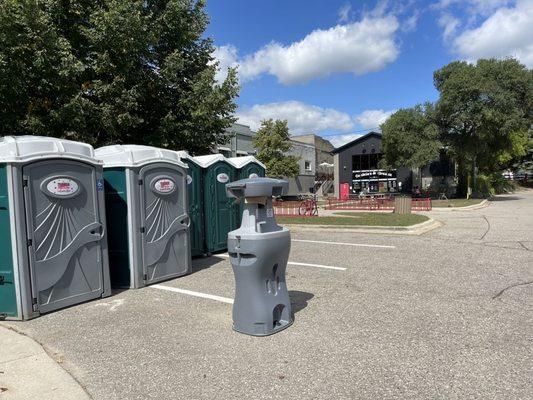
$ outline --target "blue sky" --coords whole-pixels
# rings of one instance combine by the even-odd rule
[[[287,118],[292,134],[316,133],[327,137],[336,145],[340,145],[360,135],[362,130],[375,128],[395,110],[429,100],[436,100],[438,95],[433,86],[432,75],[434,70],[456,59],[472,61],[484,57],[516,57],[531,68],[533,64],[533,0],[390,0],[366,1],[324,0],[217,0],[210,0],[207,9],[212,21],[206,34],[213,37],[217,49],[214,54],[220,63],[219,79],[223,79],[228,66],[238,66],[241,85],[238,115],[239,121],[257,129],[262,118]]]

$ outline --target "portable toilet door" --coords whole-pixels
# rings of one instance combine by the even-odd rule
[[[109,223],[121,228],[110,230],[110,250],[112,281],[114,286],[137,288],[190,273],[191,263],[186,183],[187,165],[181,162],[176,152],[147,146],[131,145],[115,145],[96,149],[96,156],[104,161],[104,178],[109,189],[106,195],[106,203],[114,212]],[[120,204],[127,209],[120,211]],[[124,257],[126,251],[129,257]]]
[[[191,253],[192,257],[204,255],[206,253],[204,239],[204,217],[203,202],[202,167],[194,161],[194,158],[184,151],[177,151],[178,154],[181,160],[188,166],[187,182],[187,189],[189,210],[190,226],[189,228],[191,241]]]
[[[227,197],[225,184],[235,180],[235,167],[221,154],[205,155],[193,158],[202,167],[203,177],[204,217],[204,227],[206,250],[209,253],[226,249],[227,247],[227,233],[237,228],[237,214],[238,208],[234,200]]]
[[[244,179],[261,177],[265,177],[266,166],[258,160],[253,156],[244,156],[242,157],[237,157],[229,158],[228,161],[232,163],[237,170],[236,180]],[[244,209],[244,203],[242,200],[239,204],[237,214],[237,220],[239,226]]]
[[[0,315],[16,319],[29,319],[48,312],[111,294],[105,227],[104,189],[101,163],[95,159],[92,147],[86,144],[46,137],[21,136],[0,138],[0,196],[3,202],[1,235],[4,240],[0,243],[2,256],[0,295]]]

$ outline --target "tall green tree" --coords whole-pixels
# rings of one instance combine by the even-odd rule
[[[258,149],[257,158],[265,164],[268,176],[276,178],[289,177],[295,177],[299,172],[298,157],[285,154],[292,148],[288,126],[286,120],[275,120],[269,119],[261,122],[261,126],[254,140],[254,147]]]
[[[209,21],[203,0],[1,0],[0,8],[0,135],[13,135],[29,134],[62,137],[85,141],[97,146],[113,143],[133,143],[187,149],[193,154],[207,152],[212,146],[227,141],[224,131],[235,119],[233,115],[236,109],[234,101],[238,94],[236,71],[230,70],[225,81],[219,84],[214,80],[217,66],[211,55],[214,49],[211,39],[203,37]]]
[[[458,192],[463,195],[466,191],[466,178],[470,173],[474,178],[474,187],[478,172],[490,174],[508,165],[512,159],[524,155],[528,137],[528,131],[533,121],[533,72],[514,59],[501,60],[491,59],[486,60],[482,59],[475,64],[464,62],[453,62],[434,73],[434,83],[441,96],[436,104],[436,121],[439,127],[442,141],[452,149],[458,162],[460,179]]]
[[[418,105],[412,108],[397,110],[387,121],[381,125],[382,135],[382,145],[384,153],[383,163],[387,167],[397,168],[404,166],[414,169],[422,167],[437,159],[442,145],[439,140],[439,134],[437,126],[433,123],[432,119],[433,109],[430,103],[423,105]]]

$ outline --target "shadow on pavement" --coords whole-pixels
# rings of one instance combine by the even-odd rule
[[[211,267],[216,264],[217,264],[223,260],[225,259],[216,255],[214,255],[207,257],[194,258],[192,261],[192,274]]]
[[[496,196],[492,198],[489,200],[494,201],[505,201],[522,200],[523,198],[524,197],[515,196]]]
[[[293,313],[296,313],[302,310],[307,307],[309,300],[311,300],[314,296],[312,293],[299,291],[289,291],[289,295],[291,300],[292,309]]]

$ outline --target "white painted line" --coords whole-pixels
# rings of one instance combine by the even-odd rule
[[[231,304],[235,303],[233,299],[214,295],[198,292],[172,287],[161,285],[151,285],[150,288],[153,288],[172,292],[189,295],[191,296],[203,298],[221,302]]]
[[[318,243],[323,244],[341,245],[359,247],[383,248],[389,248],[394,249],[397,247],[395,246],[389,245],[385,245],[363,244],[357,243],[337,242],[323,241],[309,240],[291,239],[292,242]]]
[[[290,262],[289,260],[288,264],[290,265],[303,266],[321,268],[326,269],[339,270],[344,271],[347,269],[343,267],[330,266],[315,264],[306,263],[294,262]]]
[[[319,268],[337,270],[344,271],[347,269],[342,267],[331,266],[316,264],[303,263],[297,262],[293,262],[289,261],[288,264],[289,265],[303,266]],[[215,254],[214,256],[224,257],[225,258],[229,258],[229,254],[223,253],[225,254]]]

